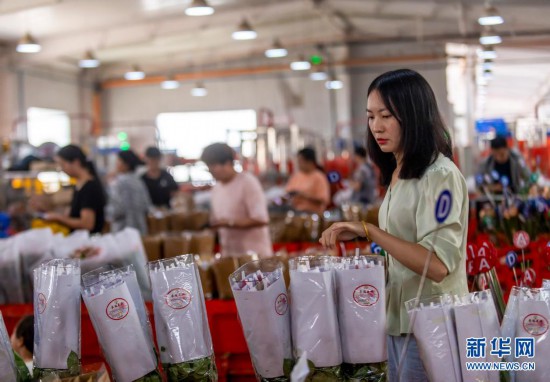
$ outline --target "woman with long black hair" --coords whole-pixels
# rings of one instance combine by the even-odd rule
[[[380,169],[383,182],[388,189],[379,213],[379,227],[363,222],[347,222],[334,224],[322,234],[320,241],[325,247],[334,247],[338,240],[349,240],[359,236],[373,240],[387,252],[388,275],[386,295],[389,373],[390,381],[398,381],[398,367],[402,363],[400,381],[428,381],[418,350],[415,338],[411,336],[406,355],[401,359],[402,350],[409,331],[409,320],[404,302],[415,298],[420,287],[424,266],[429,260],[425,282],[421,293],[422,297],[446,293],[457,294],[468,293],[465,264],[467,232],[468,194],[464,178],[453,162],[451,140],[440,115],[434,93],[426,80],[419,74],[411,70],[403,69],[385,73],[376,78],[368,89],[367,111],[368,117],[367,142],[369,156]],[[449,216],[440,225],[435,218],[436,197],[444,190],[449,190],[453,196]]]
[[[60,149],[57,153],[55,159],[62,171],[76,180],[76,185],[74,191],[69,214],[65,215],[56,213],[45,213],[45,219],[63,224],[73,230],[80,229],[84,229],[94,233],[101,233],[105,222],[104,214],[104,210],[106,203],[106,197],[104,189],[97,175],[94,164],[88,160],[81,148],[75,145],[69,145]]]

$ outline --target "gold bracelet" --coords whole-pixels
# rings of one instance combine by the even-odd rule
[[[370,242],[372,241],[370,237],[368,229],[366,223],[363,221],[361,221],[362,224],[365,232],[367,241]]]

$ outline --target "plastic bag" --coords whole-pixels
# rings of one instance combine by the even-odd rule
[[[0,240],[0,305],[7,304],[19,304],[25,302],[21,273],[21,259],[18,242],[15,238],[6,239]]]
[[[405,304],[409,317],[414,323],[412,329],[417,342],[423,364],[430,381],[454,381],[458,382],[462,381],[460,361],[457,340],[453,321],[451,313],[451,305],[452,301],[449,295],[428,298],[422,299],[415,310],[416,299],[408,300]],[[416,317],[412,318],[415,313]]]
[[[512,355],[507,359],[519,362],[535,362],[537,370],[516,371],[511,373],[516,382],[541,382],[550,380],[550,364],[548,361],[550,358],[550,338],[548,333],[550,316],[550,290],[544,289],[513,287],[512,291],[510,295],[502,326],[502,336],[512,338]],[[530,338],[534,338],[535,344],[533,358],[514,358],[515,352],[515,337]]]
[[[458,344],[461,363],[463,380],[467,382],[472,381],[499,382],[500,378],[499,371],[471,370],[466,370],[466,362],[499,362],[500,360],[497,356],[491,355],[489,351],[486,351],[486,356],[482,358],[467,358],[467,338],[485,338],[488,345],[492,339],[501,336],[499,323],[496,309],[493,298],[489,289],[484,291],[471,293],[467,295],[455,298],[453,310],[456,326],[456,332],[458,340]]]
[[[112,270],[94,272],[83,279],[82,295],[103,351],[116,381],[127,382],[138,380],[161,381],[160,375],[157,369],[157,361],[153,342],[144,320],[142,311],[143,303],[139,289],[131,280],[135,280],[135,272],[129,266],[122,271]],[[96,282],[92,282],[94,273],[97,275]]]
[[[380,256],[353,256],[355,257],[334,258],[338,301],[338,316],[341,338],[343,358],[343,373],[348,380],[357,381],[372,381],[385,380],[386,374],[387,346],[385,300],[385,277],[384,258]]]
[[[291,283],[291,296],[292,336],[295,356],[300,357],[305,350],[308,354],[308,358],[314,365],[319,373],[327,372],[337,378],[341,377],[342,352],[338,322],[334,275],[332,258],[328,256],[302,256],[289,260]],[[322,368],[329,368],[323,371]]]
[[[68,376],[77,376],[80,372],[80,313],[81,309],[80,300],[80,269],[78,260],[68,259],[54,259],[42,264],[34,270],[34,349],[33,353],[34,361],[34,378],[40,378],[49,374],[56,374],[63,377]]]
[[[387,361],[387,336],[385,332],[386,321],[385,304],[385,285],[384,258],[380,256],[359,256],[357,257],[339,258],[335,259],[335,264],[338,298],[338,315],[342,346],[343,362],[355,364],[375,363]]]
[[[197,268],[192,255],[185,255],[149,263],[149,272],[152,288],[155,318],[155,324],[161,360],[166,371],[170,382],[189,380],[201,380],[216,381],[217,377],[211,337],[209,329],[203,293]]]
[[[289,303],[288,295],[283,275],[283,265],[277,259],[264,259],[247,263],[230,275],[229,279],[239,314],[240,319],[258,380],[263,381],[288,381],[293,362],[292,355]]]
[[[17,369],[15,365],[14,353],[13,353],[10,341],[3,319],[1,312],[0,313],[0,381],[11,382],[18,382],[18,374]]]

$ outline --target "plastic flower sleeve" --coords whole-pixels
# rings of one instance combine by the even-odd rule
[[[138,306],[144,302],[134,300],[134,296],[138,296],[139,288],[128,282],[128,276],[121,272],[112,271],[105,273],[99,273],[99,280],[94,285],[83,285],[82,295],[103,351],[112,371],[114,377],[117,382],[132,382],[148,375],[148,381],[161,381],[160,375],[156,372],[157,362],[153,343],[149,333],[143,326],[140,316]]]
[[[16,238],[10,238],[8,239],[0,240],[0,305],[7,304],[17,304],[24,303],[24,296],[22,275],[21,268],[22,268],[20,251],[18,241]]]
[[[515,381],[520,382],[541,382],[550,380],[550,346],[549,330],[550,314],[550,290],[544,289],[534,289],[514,287],[511,293],[510,298],[514,297],[516,303],[510,309],[510,316],[515,315],[515,320],[512,318],[509,322],[515,322],[515,333],[510,337],[534,338],[535,343],[534,354],[534,358],[522,357],[513,360],[520,362],[535,362],[537,370],[521,371],[515,371]],[[515,354],[515,341],[512,339],[512,354]]]
[[[331,256],[302,256],[289,261],[291,281],[291,298],[292,336],[295,356],[300,357],[305,350],[308,354],[308,359],[312,362],[319,372],[324,372],[318,368],[329,368],[328,372],[338,378],[341,372],[342,354],[337,314],[337,309],[333,266]]]
[[[543,282],[542,287],[545,289],[550,289],[550,279],[543,279]]]
[[[385,332],[386,321],[385,306],[385,285],[384,258],[380,256],[360,256],[356,257],[340,258],[335,259],[335,264],[338,298],[338,314],[342,346],[343,362],[354,364],[377,363],[387,360],[387,350],[386,346],[387,336]],[[361,332],[361,336],[356,335]]]
[[[80,269],[78,260],[68,259],[54,259],[42,264],[34,270],[34,378],[40,378],[49,374],[55,374],[61,376],[77,376],[80,371],[80,321],[81,316],[80,291]]]
[[[259,381],[288,381],[290,371],[292,363],[292,351],[290,323],[289,300],[283,274],[283,265],[277,259],[265,259],[257,261],[249,262],[235,271],[229,278],[245,337],[257,376]]]
[[[18,378],[17,369],[16,370],[14,355],[8,334],[4,323],[3,318],[0,311],[0,381],[11,382],[17,382]]]
[[[114,277],[121,277],[127,284],[136,308],[140,321],[143,330],[150,335],[151,340],[153,341],[153,333],[152,328],[144,301],[141,292],[141,288],[138,281],[134,266],[130,265],[117,268],[111,265],[104,265],[82,275],[82,285],[86,287],[94,285],[103,280],[111,279]]]
[[[447,295],[422,299],[415,310],[415,305],[416,299],[409,300],[405,304],[410,319],[413,320],[413,314],[416,315],[412,329],[417,342],[423,364],[430,381],[454,381],[458,382],[462,381],[461,370],[458,347],[453,320],[451,314],[451,298]]]
[[[486,338],[486,345],[490,344],[491,339],[501,336],[497,312],[492,296],[489,290],[471,293],[467,295],[455,298],[453,309],[456,327],[462,374],[465,381],[475,381],[496,382],[500,381],[499,371],[475,370],[466,370],[466,362],[498,362],[501,360],[497,356],[491,355],[489,351],[486,351],[485,357],[472,359],[467,357],[467,338]]]
[[[169,381],[199,380],[210,381],[218,380],[214,360],[212,342],[208,324],[203,293],[197,268],[191,255],[184,255],[149,263],[149,274],[151,282],[155,317],[155,324],[161,360],[167,372]]]

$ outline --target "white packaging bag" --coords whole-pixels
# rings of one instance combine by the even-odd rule
[[[256,373],[262,378],[273,378],[285,376],[284,364],[286,360],[292,360],[289,302],[283,274],[283,265],[275,259],[265,259],[247,263],[232,274],[229,278],[246,340]]]
[[[17,382],[17,378],[18,376],[13,352],[9,336],[6,329],[1,312],[0,313],[0,381],[5,382]]]
[[[303,256],[289,260],[290,270],[291,316],[292,338],[296,357],[300,357],[304,351],[307,351],[309,360],[313,362],[316,367],[333,367],[342,364],[342,353],[337,314],[334,274],[331,257],[326,256]]]
[[[18,241],[14,238],[9,238],[0,240],[0,305],[7,304],[20,304],[25,302],[21,273],[21,259]]]
[[[149,272],[151,280],[155,318],[155,325],[162,364],[176,364],[209,357],[213,354],[212,342],[208,324],[200,280],[192,255],[184,255],[169,259],[156,261],[149,264]]]
[[[494,301],[489,290],[471,293],[465,296],[455,297],[455,301],[453,307],[459,351],[461,363],[461,369],[464,382],[500,382],[499,371],[471,370],[466,370],[466,362],[499,362],[500,360],[497,356],[491,355],[489,349],[491,339],[501,336],[497,312],[494,303]],[[485,338],[487,346],[486,351],[486,356],[483,358],[467,358],[467,338]]]
[[[536,289],[522,288],[518,296],[517,306],[518,312],[518,318],[516,322],[515,337],[534,338],[535,342],[535,354],[534,358],[530,358],[522,357],[514,360],[518,362],[535,362],[536,370],[520,371],[516,371],[516,382],[545,382],[550,381],[550,335],[549,331],[550,313],[550,290],[544,289]]]
[[[384,258],[380,256],[360,256],[347,258],[339,258],[335,260],[335,268],[338,296],[338,315],[341,338],[343,358],[344,363],[361,364],[382,362],[387,360],[387,336],[385,332],[386,323],[385,300],[385,283]]]
[[[118,273],[100,281],[94,285],[83,288],[82,295],[100,343],[116,380],[120,382],[130,382],[142,377],[154,371],[157,366],[154,347],[149,334],[143,329],[136,303],[125,279]]]
[[[422,300],[414,310],[416,299],[410,300],[405,303],[411,321],[414,320],[413,331],[415,338],[417,342],[423,364],[430,381],[436,381],[459,382],[462,380],[459,354],[457,340],[453,321],[451,313],[451,304],[450,295],[441,296]],[[412,317],[416,311],[416,318]]]
[[[70,259],[55,259],[47,262],[34,269],[34,361],[34,368],[65,370],[69,368],[68,361],[70,354],[74,352],[80,361],[80,321],[81,317],[80,292],[80,269],[78,260]]]

